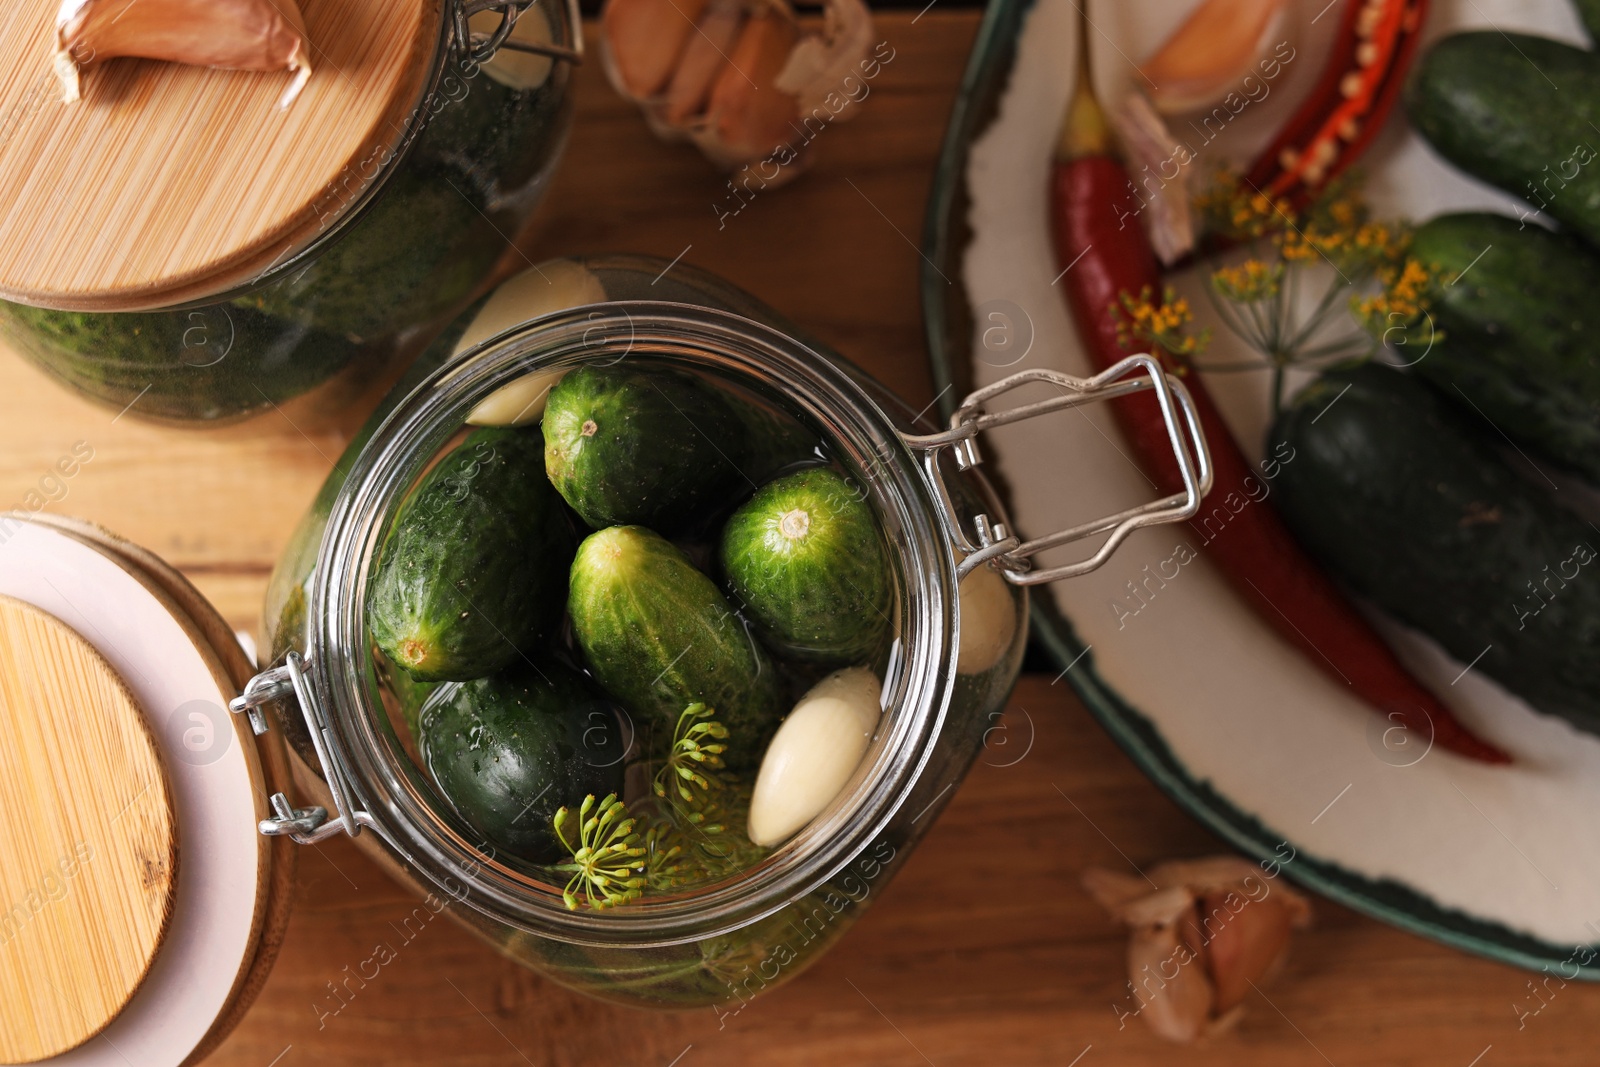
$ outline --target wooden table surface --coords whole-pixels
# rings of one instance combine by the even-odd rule
[[[1251,1002],[1239,1029],[1200,1048],[1163,1044],[1134,1019],[1119,1028],[1124,939],[1078,886],[1081,870],[1216,852],[1220,844],[1136,773],[1064,685],[1031,675],[1019,685],[1007,716],[1011,747],[989,751],[904,871],[840,946],[807,973],[721,1025],[711,1010],[662,1016],[605,1006],[568,993],[507,962],[450,923],[429,927],[335,1016],[328,990],[381,943],[401,944],[395,925],[415,902],[342,840],[305,851],[294,918],[274,974],[252,1011],[211,1062],[222,1067],[325,1065],[876,1064],[1272,1064],[1500,1065],[1590,1063],[1600,1023],[1600,990],[1548,981],[1538,1015],[1527,973],[1459,954],[1319,901],[1315,928],[1298,938],[1287,970]],[[880,33],[896,50],[855,119],[818,136],[816,167],[792,187],[764,193],[719,229],[715,208],[726,188],[689,148],[657,144],[591,65],[581,71],[578,117],[569,151],[532,245],[538,255],[627,249],[684,259],[728,276],[814,331],[918,404],[932,399],[919,322],[916,243],[936,151],[978,15],[936,10],[882,16]],[[172,432],[77,401],[18,359],[0,358],[0,507],[18,506],[74,442],[87,442],[94,454],[48,510],[93,519],[157,551],[188,574],[238,628],[252,631],[269,568],[344,442],[340,430],[305,433],[277,414],[225,432]]]

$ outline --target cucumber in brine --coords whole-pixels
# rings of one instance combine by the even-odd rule
[[[836,470],[819,467],[793,473],[767,484],[732,515],[721,534],[720,563],[733,591],[772,646],[797,657],[830,662],[856,662],[871,654],[889,627],[889,573],[881,538],[869,505]]]
[[[566,572],[574,550],[574,535],[561,501],[543,476],[542,442],[537,429],[489,428],[476,430],[429,471],[404,504],[378,562],[369,601],[369,624],[377,646],[417,681],[468,680],[483,677],[515,661],[558,624],[565,599]]]
[[[625,525],[593,534],[580,545],[571,570],[569,608],[573,631],[598,681],[640,719],[639,729],[667,739],[685,707],[696,702],[707,704],[731,734],[724,762],[735,771],[756,765],[782,711],[779,681],[771,661],[715,585],[677,547],[646,528]]]
[[[551,482],[584,521],[594,528],[635,524],[671,532],[687,528],[725,504],[747,481],[737,465],[746,451],[746,430],[720,392],[686,374],[659,368],[648,369],[626,364],[606,367],[584,366],[566,375],[550,392],[543,424],[545,467]]]
[[[625,749],[617,710],[576,671],[548,656],[531,661],[520,660],[507,670],[484,679],[443,685],[429,697],[421,716],[421,749],[428,772],[463,819],[495,845],[531,861],[549,862],[563,854],[552,828],[552,817],[561,806],[576,809],[587,795],[603,796],[622,791]]]

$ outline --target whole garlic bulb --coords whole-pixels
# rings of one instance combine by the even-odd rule
[[[871,59],[872,20],[863,0],[825,0],[823,29],[817,33],[803,31],[788,0],[607,0],[601,16],[602,60],[609,79],[618,92],[640,106],[653,130],[665,140],[691,140],[714,163],[726,171],[766,162],[760,188],[786,183],[803,169],[814,133],[831,122],[854,115],[849,103],[865,97],[864,82],[875,76],[881,58]]]
[[[1160,863],[1141,876],[1094,868],[1083,873],[1083,885],[1108,912],[1131,929],[1128,951],[1129,1000],[1118,1015],[1139,1015],[1160,1037],[1185,1043],[1225,1031],[1239,1020],[1248,991],[1280,969],[1287,955],[1291,931],[1310,924],[1310,902],[1276,877],[1276,864],[1256,864],[1235,855]]]

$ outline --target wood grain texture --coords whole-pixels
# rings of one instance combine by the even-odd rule
[[[131,998],[154,958],[170,916],[177,861],[176,825],[167,783],[146,719],[121,679],[85,639],[52,616],[16,600],[0,597],[0,794],[0,826],[5,827],[6,845],[0,856],[0,1014],[0,1062],[34,1062],[75,1047],[99,1032]]]
[[[1095,725],[1073,694],[1051,674],[1024,678],[993,745],[904,871],[839,947],[812,970],[721,1026],[710,1011],[660,1016],[607,1007],[568,993],[505,961],[448,922],[403,926],[417,902],[343,840],[301,850],[296,908],[274,972],[249,1016],[209,1062],[220,1067],[480,1067],[632,1064],[691,1067],[725,1064],[1021,1065],[1183,1067],[1469,1067],[1587,1064],[1600,1023],[1600,989],[1547,981],[1536,998],[1525,973],[1460,954],[1319,901],[1315,927],[1297,939],[1286,972],[1251,1000],[1241,1029],[1205,1047],[1177,1048],[1155,1040],[1135,1018],[1118,1029],[1125,937],[1076,884],[1082,869],[1215,853],[1221,845],[1153,788]],[[688,261],[732,277],[870,370],[918,407],[932,400],[919,320],[917,241],[933,163],[978,16],[917,8],[879,16],[880,34],[896,49],[856,119],[819,135],[814,168],[791,187],[760,194],[720,228],[714,207],[726,186],[689,148],[655,143],[633,108],[613,95],[594,63],[582,68],[573,141],[527,254],[635,250]],[[94,458],[38,503],[50,512],[87,516],[152,549],[182,569],[236,627],[254,629],[268,570],[361,412],[321,430],[276,413],[235,429],[186,435],[118,418],[71,397],[19,359],[0,359],[0,504],[22,507],[51,467],[79,439],[94,446]],[[374,971],[376,946],[390,945],[397,958]]]
[[[399,143],[421,90],[440,26],[439,0],[307,0],[302,4],[314,71],[301,96],[286,110],[276,105],[291,77],[287,72],[226,71],[130,58],[111,59],[91,66],[83,79],[83,100],[64,106],[52,68],[57,0],[14,0],[0,9],[0,231],[0,291],[15,299],[58,306],[128,309],[195,297],[191,283],[218,275],[234,284],[310,238],[364,188],[375,167],[361,164]]]

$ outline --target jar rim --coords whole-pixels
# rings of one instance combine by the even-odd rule
[[[458,903],[516,929],[565,942],[633,948],[668,946],[727,934],[774,913],[834,877],[878,840],[911,793],[939,738],[955,683],[957,596],[955,551],[920,465],[889,416],[849,372],[815,349],[765,324],[723,310],[671,302],[621,301],[576,308],[528,321],[470,348],[427,376],[391,411],[356,458],[331,508],[310,591],[309,651],[316,697],[328,725],[330,752],[364,818],[413,868]],[[416,764],[400,749],[376,696],[365,617],[366,583],[382,537],[401,498],[478,402],[526,373],[627,358],[677,362],[772,393],[824,435],[836,457],[862,473],[899,573],[900,626],[885,683],[883,725],[846,789],[824,813],[754,866],[701,888],[643,899],[609,910],[567,909],[558,890],[490,857],[437,808]]]

